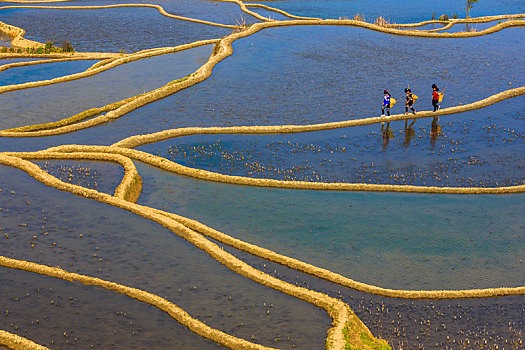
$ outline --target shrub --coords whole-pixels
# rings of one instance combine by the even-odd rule
[[[435,20],[437,11],[434,11],[432,14],[431,19],[434,20]]]
[[[74,52],[73,46],[71,44],[69,40],[66,40],[62,42],[62,47],[61,45],[62,51],[63,52]]]
[[[47,41],[45,44],[45,45],[44,49],[45,53],[49,53],[53,50],[53,46],[55,42],[53,41]]]
[[[440,16],[439,19],[441,21],[449,21],[449,18],[447,14],[444,14]]]

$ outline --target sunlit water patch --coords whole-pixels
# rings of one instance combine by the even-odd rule
[[[55,41],[60,44],[67,39],[76,51],[117,52],[121,51],[133,52],[156,47],[174,46],[193,42],[199,40],[218,38],[231,33],[231,29],[212,26],[173,19],[161,15],[156,9],[148,8],[109,8],[111,9],[69,10],[51,9],[47,10],[37,9],[15,9],[1,10],[2,21],[26,29],[26,39],[35,40],[40,42]],[[106,2],[91,2],[84,5],[106,5],[111,4]],[[75,2],[73,5],[82,5]]]
[[[98,61],[87,60],[85,61],[74,61],[50,63],[39,65],[35,65],[23,67],[12,68],[0,73],[0,85],[9,85],[20,84],[33,81],[47,80],[80,72],[85,70]],[[0,64],[7,64],[7,62],[0,61]]]
[[[432,84],[436,83],[445,93],[442,108],[478,101],[496,93],[520,86],[524,76],[521,51],[525,45],[523,29],[508,29],[488,36],[466,39],[430,39],[392,36],[356,28],[307,26],[268,29],[234,43],[234,55],[216,66],[211,77],[198,85],[135,111],[115,122],[111,127],[131,136],[131,131],[124,131],[131,125],[139,126],[145,133],[183,126],[212,126],[302,124],[347,120],[380,115],[384,89],[388,89],[398,102],[391,110],[392,114],[404,113],[404,88],[409,86],[419,98],[414,106],[418,110],[432,110]],[[503,104],[500,111],[505,111],[507,105]],[[477,56],[472,58],[473,50]]]
[[[46,187],[17,170],[2,166],[0,181],[0,220],[2,229],[0,239],[0,255],[37,262],[51,266],[58,265],[69,271],[81,273],[145,290],[167,298],[196,318],[229,334],[271,346],[278,337],[282,348],[308,348],[308,344],[315,344],[314,348],[321,348],[331,321],[325,311],[301,301],[260,285],[231,271],[205,253],[161,226],[123,210]],[[127,311],[117,303],[111,311]],[[186,337],[175,330],[174,336]],[[92,303],[99,298],[93,294]]]
[[[522,219],[523,195],[441,195],[287,190],[228,185],[191,179],[139,165],[139,172],[144,180],[143,193],[139,199],[140,203],[174,212],[200,221],[209,226],[246,241],[342,274],[358,281],[391,288],[418,289],[447,289],[519,286],[524,284],[525,266],[520,256],[525,244],[525,224]]]
[[[128,63],[90,77],[59,84],[0,94],[0,112],[3,116],[0,124],[0,128],[7,128],[54,121],[69,117],[90,108],[98,107],[153,90],[166,84],[170,81],[182,78],[198,69],[207,59],[211,51],[211,47],[206,46],[171,54],[159,56]],[[38,80],[39,73],[28,75],[31,80]],[[77,66],[78,62],[64,62],[65,65]]]

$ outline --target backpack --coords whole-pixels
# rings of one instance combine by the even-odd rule
[[[390,99],[390,107],[393,107],[397,101],[392,97]]]

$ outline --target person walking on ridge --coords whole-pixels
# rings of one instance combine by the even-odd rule
[[[405,115],[409,114],[408,113],[408,109],[410,108],[413,114],[416,114],[416,110],[412,107],[414,103],[418,97],[415,95],[411,93],[411,89],[409,88],[405,88],[404,92],[406,93],[405,110]],[[415,117],[414,119],[410,125],[409,127],[407,124],[407,120],[405,120],[405,129],[412,127],[415,122]]]
[[[390,116],[391,98],[391,96],[388,90],[384,90],[384,96],[383,105],[381,109],[382,113],[381,117],[385,117],[385,108],[386,110],[387,116]]]
[[[433,112],[436,112],[440,107],[438,103],[439,103],[439,89],[436,84],[433,84],[432,87],[433,90],[432,97]]]
[[[411,89],[407,88],[405,88],[406,97],[405,110],[405,114],[408,114],[409,107],[413,114],[416,114],[416,110],[413,108],[413,104],[417,98],[418,97],[411,93]]]

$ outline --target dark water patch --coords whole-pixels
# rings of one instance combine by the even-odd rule
[[[30,66],[13,68],[0,73],[0,85],[7,85],[20,84],[33,81],[47,80],[84,71],[95,63],[97,61],[89,60],[84,61],[74,61],[50,63],[47,64]],[[1,65],[6,63],[0,61]]]
[[[39,161],[35,163],[47,172],[60,180],[71,184],[93,189],[112,195],[122,180],[124,173],[123,168],[118,164],[107,162],[97,162],[87,161],[79,163],[79,161]]]
[[[42,87],[5,93],[0,95],[0,112],[3,117],[0,123],[2,128],[7,128],[54,121],[69,117],[90,108],[98,107],[153,90],[162,86],[173,80],[179,79],[197,70],[199,66],[205,63],[211,51],[211,47],[207,46],[172,54],[164,55],[141,60],[122,65],[93,76],[78,80]],[[79,63],[66,62],[70,65],[75,66]],[[33,80],[37,77],[30,75]]]
[[[239,5],[232,3],[226,3],[218,1],[182,0],[130,0],[125,2],[127,4],[153,4],[160,5],[169,13],[181,16],[224,24],[230,24],[235,25],[237,20],[244,17],[248,23],[254,23],[260,21],[241,11]],[[73,2],[60,4],[54,3],[39,3],[38,6],[94,6],[120,4],[125,3],[117,0],[106,0],[102,3],[95,0],[76,0]],[[0,2],[0,6],[12,6],[17,4]],[[157,16],[152,12],[151,17],[155,16],[156,20],[163,16],[157,12]],[[136,8],[135,10],[140,11],[147,8]],[[125,17],[130,20],[133,20],[133,17]],[[43,15],[46,13],[43,9],[41,11]],[[177,21],[174,18],[170,21]],[[137,15],[137,20],[141,17]]]
[[[130,53],[150,48],[172,46],[190,43],[199,40],[218,38],[231,33],[231,29],[217,27],[173,19],[160,15],[156,9],[148,8],[112,8],[108,9],[80,10],[38,9],[10,9],[1,11],[3,21],[26,30],[25,38],[41,42],[54,41],[60,43],[68,39],[76,51],[118,52],[122,50]],[[108,5],[109,3],[92,2],[87,5]],[[175,13],[181,15],[179,11]]]
[[[71,283],[62,280],[27,272],[4,268],[0,268],[0,300],[2,307],[0,317],[0,325],[2,329],[29,339],[50,348],[62,348],[70,346],[82,348],[101,348],[122,347],[132,349],[141,349],[145,347],[155,349],[181,348],[188,349],[217,349],[221,347],[195,334],[172,319],[165,313],[149,305],[120,294],[99,287],[87,286],[77,282]]]
[[[183,165],[230,175],[300,181],[370,183],[437,186],[458,186],[493,187],[519,185],[524,181],[523,174],[525,135],[520,131],[525,114],[521,106],[525,99],[521,97],[511,101],[518,109],[514,112],[500,112],[509,105],[505,102],[483,109],[457,115],[443,116],[439,119],[426,118],[418,120],[411,126],[406,128],[403,121],[391,123],[388,136],[380,124],[317,132],[277,135],[198,135],[172,139],[139,147],[141,150],[167,158]],[[411,119],[406,124],[413,124]]]
[[[249,340],[253,337],[257,343],[273,345],[276,338],[282,337],[281,345],[285,348],[299,347],[306,348],[311,344],[316,348],[321,348],[331,321],[325,312],[311,305],[258,284],[229,270],[205,253],[161,226],[130,213],[107,205],[81,198],[43,186],[19,171],[0,166],[1,175],[0,179],[0,220],[2,229],[0,239],[0,255],[32,261],[52,266],[58,265],[69,271],[81,273],[145,290],[167,298],[195,317],[227,333]],[[114,312],[121,309],[109,309]]]
[[[139,172],[143,178],[143,190],[139,203],[173,212],[199,221],[213,228],[243,240],[342,274],[358,281],[388,288],[421,289],[442,289],[480,288],[524,285],[524,265],[520,253],[525,243],[525,227],[521,213],[523,209],[523,194],[509,195],[448,195],[288,190],[231,185],[201,181],[183,177],[138,164]]]

